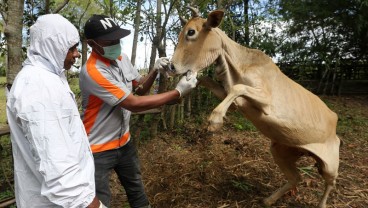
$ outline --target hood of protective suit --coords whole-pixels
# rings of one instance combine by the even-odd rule
[[[27,58],[23,65],[31,65],[38,66],[58,75],[60,75],[64,70],[64,61],[69,49],[73,46],[79,42],[79,34],[77,30],[74,25],[70,23],[67,19],[58,14],[48,14],[39,17],[34,25],[30,29],[30,45],[27,52]]]

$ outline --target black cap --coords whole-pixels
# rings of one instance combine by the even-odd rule
[[[85,24],[84,31],[85,36],[87,39],[108,40],[115,40],[120,39],[130,34],[130,30],[123,29],[118,26],[113,19],[107,16],[103,15],[98,15],[94,14],[93,16],[89,18]]]

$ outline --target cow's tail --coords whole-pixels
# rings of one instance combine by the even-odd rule
[[[340,146],[341,148],[344,144],[344,141],[339,137],[336,135],[336,138],[340,140]]]

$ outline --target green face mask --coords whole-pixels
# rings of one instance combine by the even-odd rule
[[[110,60],[116,60],[121,54],[121,46],[119,42],[118,44],[109,46],[103,47],[104,52],[104,56],[103,54],[102,56]]]

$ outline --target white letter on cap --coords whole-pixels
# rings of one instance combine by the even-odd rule
[[[112,20],[114,19],[108,18],[103,19],[105,20],[100,20],[101,24],[103,25],[104,29],[107,29],[107,26],[111,28],[112,27],[112,23],[110,22],[116,23]]]

